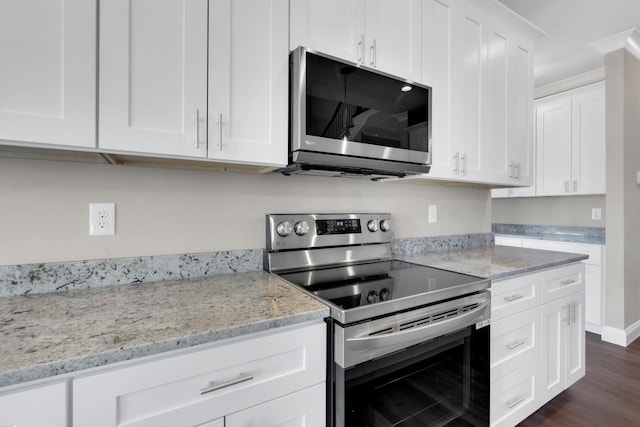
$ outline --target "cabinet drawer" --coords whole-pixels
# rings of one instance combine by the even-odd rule
[[[514,426],[539,408],[539,399],[537,393],[537,384],[540,374],[540,358],[522,367],[497,381],[491,385],[490,398],[490,426]]]
[[[501,319],[521,312],[539,305],[542,301],[541,294],[541,290],[542,276],[538,272],[537,274],[530,274],[504,280],[492,281],[491,288],[491,315],[492,321]]]
[[[490,353],[490,376],[492,383],[516,369],[540,357],[540,332],[541,313],[540,308],[537,307],[496,322],[492,322],[491,328]]]
[[[264,334],[174,356],[148,361],[79,378],[74,380],[73,393],[74,424],[96,426],[154,426],[199,425],[223,416],[307,387],[325,382],[326,368],[326,327],[323,322],[301,327],[288,328],[284,331]]]
[[[15,390],[0,394],[0,426],[35,426],[64,427],[68,426],[67,413],[67,381]]]
[[[585,266],[581,262],[567,266],[548,270],[542,272],[543,290],[543,303],[545,303],[578,292],[585,291]]]

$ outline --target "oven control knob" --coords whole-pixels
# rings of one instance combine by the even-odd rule
[[[276,229],[277,234],[283,237],[284,237],[290,234],[292,230],[292,228],[289,222],[285,221],[277,224]]]
[[[375,220],[370,220],[369,222],[368,220],[367,226],[368,230],[372,232],[377,232],[379,228],[378,227],[378,222]]]
[[[302,236],[309,232],[309,226],[307,222],[308,221],[300,221],[295,224],[294,229],[295,233],[300,236]]]
[[[381,220],[379,226],[381,231],[385,232],[389,231],[391,229],[391,225],[390,220],[384,219],[386,220]]]
[[[385,288],[383,288],[380,292],[379,296],[381,301],[387,301],[391,299],[391,293],[389,289]]]
[[[376,291],[370,291],[367,296],[367,301],[371,304],[373,304],[378,302],[378,295]]]

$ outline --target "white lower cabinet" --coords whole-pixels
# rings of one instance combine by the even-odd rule
[[[73,423],[75,427],[129,426],[133,427],[216,426],[267,426],[280,425],[303,426],[319,426],[325,424],[326,327],[323,322],[272,333],[266,333],[167,357],[160,357],[152,360],[132,362],[120,367],[76,377],[73,381]]]
[[[581,262],[534,273],[492,282],[492,310],[490,370],[491,385],[490,426],[513,426],[526,418],[553,397],[585,375],[584,266]]]
[[[497,245],[509,246],[577,253],[588,254],[589,258],[581,262],[585,265],[585,329],[589,332],[601,334],[603,323],[604,301],[604,255],[605,245],[555,241],[521,238],[517,237],[497,235],[495,241]]]
[[[67,381],[57,381],[50,384],[15,389],[4,393],[0,393],[0,426],[23,427],[68,427],[67,404]]]

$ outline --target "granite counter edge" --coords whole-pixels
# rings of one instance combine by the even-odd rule
[[[551,261],[527,267],[525,267],[506,272],[499,273],[492,275],[488,278],[493,281],[535,272],[561,266],[576,263],[585,260],[590,256],[581,254],[573,257],[568,258],[561,260]]]
[[[106,366],[115,363],[138,359],[147,356],[157,355],[175,350],[188,348],[265,331],[315,320],[320,320],[329,316],[329,308],[326,307],[310,311],[232,327],[204,332],[198,334],[149,343],[133,347],[96,353],[70,359],[55,361],[0,373],[0,388],[4,387],[15,386],[32,381],[41,380],[55,380],[56,376],[76,373],[87,369]]]

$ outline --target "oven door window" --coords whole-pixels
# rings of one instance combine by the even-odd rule
[[[488,328],[475,331],[472,326],[462,331],[407,349],[402,352],[359,365],[344,372],[345,380],[344,400],[345,406],[344,425],[351,427],[360,426],[380,427],[385,426],[437,426],[454,425],[487,426],[489,421],[489,393]]]

